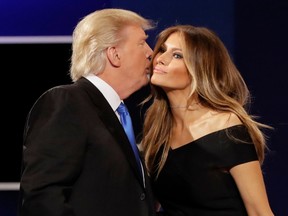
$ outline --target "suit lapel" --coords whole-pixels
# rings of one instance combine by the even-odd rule
[[[142,177],[139,172],[134,154],[129,142],[129,141],[123,128],[114,111],[109,104],[105,98],[102,94],[91,82],[84,78],[82,78],[77,81],[77,83],[85,89],[89,95],[95,106],[98,111],[98,114],[103,123],[110,132],[111,134],[116,140],[119,144],[125,155],[133,171],[142,185],[143,187],[143,181]]]

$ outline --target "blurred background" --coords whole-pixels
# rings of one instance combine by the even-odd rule
[[[270,151],[267,155],[263,168],[267,191],[272,208],[276,216],[288,216],[287,202],[288,188],[288,158],[288,111],[288,83],[287,79],[288,69],[288,0],[176,0],[127,0],[123,1],[95,0],[64,0],[60,1],[54,0],[0,0],[0,58],[2,75],[1,98],[1,108],[3,116],[1,133],[3,137],[0,152],[0,216],[16,216],[21,165],[22,137],[26,117],[35,100],[48,88],[60,84],[70,83],[69,72],[71,49],[71,34],[78,21],[87,14],[98,9],[107,8],[121,8],[133,10],[143,16],[158,22],[158,27],[154,30],[148,32],[149,36],[148,43],[153,47],[157,33],[170,25],[179,24],[189,24],[208,27],[218,34],[226,46],[247,83],[254,98],[250,113],[260,116],[259,120],[274,127],[274,131],[267,131]],[[149,93],[149,88],[145,87],[132,95],[126,102],[134,119],[135,131],[140,137],[145,106],[142,110],[138,105]]]

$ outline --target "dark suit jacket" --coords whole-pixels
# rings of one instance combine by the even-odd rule
[[[135,158],[127,137],[117,117],[104,97],[96,87],[84,78],[82,78],[73,84],[54,87],[43,94],[36,102],[30,111],[24,133],[23,166],[23,172],[20,184],[21,201],[19,211],[21,216],[147,216],[154,215],[153,208],[153,200],[147,175],[145,172],[146,184],[146,189],[143,185],[142,178],[138,172]]]

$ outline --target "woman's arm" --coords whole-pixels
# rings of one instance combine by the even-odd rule
[[[259,161],[252,161],[242,164],[238,165],[230,169],[230,172],[234,179],[240,192],[242,198],[249,216],[272,216],[274,215],[270,207],[267,195],[264,181],[261,168]]]

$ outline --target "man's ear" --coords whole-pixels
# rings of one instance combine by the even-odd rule
[[[111,64],[112,65],[115,67],[119,67],[121,64],[121,63],[118,51],[116,47],[108,47],[107,50],[107,57],[109,61]]]

